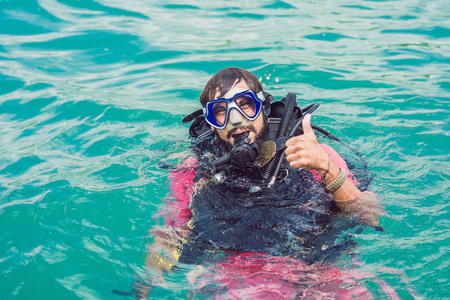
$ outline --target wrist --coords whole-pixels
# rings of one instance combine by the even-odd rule
[[[321,165],[320,169],[316,169],[316,170],[321,178],[322,184],[326,185],[330,183],[335,179],[337,178],[340,172],[340,170],[334,163],[331,157],[331,154],[325,155],[326,159],[321,159]]]
[[[328,172],[330,171],[332,163],[331,154],[328,154],[324,153],[324,154],[320,160],[319,159],[318,167],[315,169],[318,173],[322,180],[323,182],[324,180],[324,178],[327,177]]]
[[[323,171],[318,174],[322,177],[321,178],[322,185],[326,193],[332,193],[341,187],[344,182],[347,174],[344,168],[339,168],[333,163],[331,158],[331,154],[329,154],[328,157],[328,165],[324,172]]]
[[[322,179],[323,183],[326,185],[330,183],[335,179],[337,178],[340,172],[340,169],[333,163],[335,162],[331,162],[331,165],[329,170],[328,171]]]

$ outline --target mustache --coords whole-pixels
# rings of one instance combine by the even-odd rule
[[[245,125],[247,126],[243,126],[236,128],[234,128],[227,133],[227,138],[230,139],[231,137],[236,131],[241,130],[245,131],[246,130],[253,132],[256,134],[256,128],[252,125]]]

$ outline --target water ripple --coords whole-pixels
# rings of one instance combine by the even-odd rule
[[[2,294],[14,297],[42,299],[110,298],[112,289],[129,290],[135,274],[145,275],[142,256],[146,249],[148,229],[159,222],[157,212],[168,197],[167,170],[159,168],[160,162],[170,165],[179,163],[187,153],[186,126],[180,123],[181,117],[199,108],[198,97],[206,82],[217,70],[230,66],[239,66],[253,71],[276,98],[284,97],[288,91],[296,91],[301,107],[317,101],[322,105],[314,114],[313,122],[327,129],[358,149],[368,161],[373,179],[370,189],[380,195],[388,213],[382,220],[386,233],[374,233],[368,229],[356,236],[361,248],[356,250],[367,269],[396,289],[401,297],[407,299],[419,294],[429,299],[446,297],[448,258],[445,253],[449,230],[449,156],[450,34],[449,7],[444,0],[365,1],[356,5],[351,1],[246,1],[238,4],[227,1],[180,1],[176,3],[108,0],[15,0],[0,2],[0,192],[1,235],[0,260],[5,280]],[[155,294],[159,298],[187,297],[190,290],[185,271],[168,277],[168,286]],[[405,274],[411,283],[400,282],[398,273]],[[352,155],[338,145],[333,145],[345,154]],[[34,283],[37,276],[41,280],[39,287]],[[382,272],[383,268],[392,268],[393,272]]]

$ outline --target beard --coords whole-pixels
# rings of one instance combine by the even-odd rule
[[[256,128],[252,125],[243,126],[241,127],[230,130],[231,131],[227,133],[227,138],[229,138],[239,129],[247,130],[252,132],[256,135],[254,143],[258,146],[258,150],[260,148],[262,144],[265,140],[267,136],[269,129],[267,117],[265,114],[263,117],[263,125],[260,132],[258,133],[257,134]],[[230,152],[233,146],[229,141],[227,141],[223,140],[216,134],[215,142],[218,147],[226,153]]]

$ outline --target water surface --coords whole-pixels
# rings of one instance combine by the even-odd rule
[[[449,181],[450,11],[445,1],[355,1],[215,1],[17,0],[0,0],[0,269],[2,276],[0,291],[3,299],[112,299],[111,289],[129,290],[135,274],[143,274],[148,230],[158,223],[157,213],[168,197],[168,170],[157,167],[160,161],[178,162],[178,154],[187,153],[187,126],[180,123],[181,117],[198,108],[198,97],[206,81],[222,67],[236,66],[248,69],[259,77],[268,91],[278,99],[290,91],[297,93],[301,107],[316,101],[322,105],[314,114],[313,122],[327,129],[358,149],[369,162],[373,178],[370,189],[380,195],[389,216],[382,218],[384,234],[368,228],[356,237],[360,247],[356,250],[365,270],[389,284],[404,299],[442,299],[449,296]],[[183,299],[192,296],[191,287],[181,273],[168,278],[168,287],[154,290],[154,298]]]

